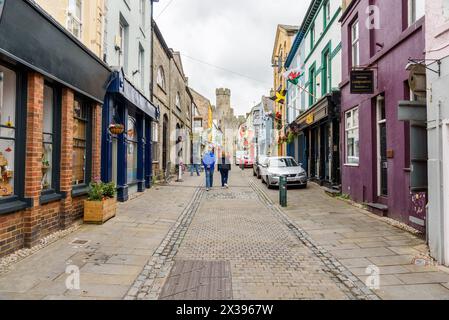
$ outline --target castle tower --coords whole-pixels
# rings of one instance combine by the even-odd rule
[[[228,115],[231,108],[231,93],[230,89],[224,88],[220,88],[216,90],[216,93],[217,119],[219,123],[220,123],[225,120],[226,116]]]

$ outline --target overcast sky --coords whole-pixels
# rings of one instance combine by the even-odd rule
[[[160,13],[171,0],[161,0],[154,4],[154,17],[160,28],[169,47],[181,52],[185,72],[189,79],[189,85],[197,91],[207,97],[215,106],[215,88],[224,87],[231,89],[232,94],[231,103],[235,110],[236,114],[243,114],[249,111],[255,102],[260,102],[262,95],[268,96],[273,84],[273,70],[271,66],[271,60],[277,24],[299,25],[308,7],[310,0],[173,0],[164,12]],[[242,76],[200,63],[194,60],[198,60],[256,79],[252,80]]]

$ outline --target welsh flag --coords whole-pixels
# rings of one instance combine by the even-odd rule
[[[300,79],[304,74],[304,72],[299,67],[294,69],[289,70],[283,74],[283,77],[289,82],[295,85],[298,85]]]

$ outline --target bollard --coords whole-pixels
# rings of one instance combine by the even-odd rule
[[[287,207],[287,179],[285,176],[281,176],[279,180],[279,201],[281,206],[283,207]]]

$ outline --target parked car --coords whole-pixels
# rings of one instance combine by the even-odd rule
[[[259,179],[261,179],[261,169],[262,165],[265,161],[267,158],[267,156],[259,156],[254,163],[253,168],[253,175],[257,177]]]
[[[265,160],[261,167],[262,182],[266,184],[269,189],[275,186],[279,187],[279,181],[282,176],[287,177],[287,186],[300,186],[306,188],[307,186],[308,179],[306,171],[296,162],[294,158],[290,157],[270,157]]]
[[[245,155],[240,158],[237,159],[237,161],[236,165],[241,166],[243,163],[245,168],[252,168],[253,166],[254,161],[252,160],[250,156],[246,155]]]

